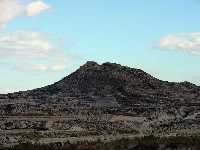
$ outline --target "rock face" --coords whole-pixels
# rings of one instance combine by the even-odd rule
[[[188,82],[177,83],[164,81],[157,79],[145,72],[139,69],[135,69],[112,63],[105,63],[100,65],[95,62],[88,62],[70,75],[51,85],[33,90],[22,92],[13,93],[5,95],[0,95],[0,111],[2,116],[0,119],[0,130],[6,137],[2,137],[1,144],[15,143],[22,138],[20,133],[28,132],[33,137],[29,137],[32,141],[37,133],[39,139],[56,137],[57,138],[76,133],[78,137],[83,134],[86,135],[100,135],[121,134],[148,135],[152,134],[161,136],[170,135],[185,135],[198,134],[200,127],[200,87]],[[63,131],[61,134],[59,131]]]

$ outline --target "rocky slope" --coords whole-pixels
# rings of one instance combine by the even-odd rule
[[[100,65],[95,62],[88,62],[70,75],[51,85],[33,90],[22,92],[13,93],[5,95],[0,95],[0,110],[1,114],[0,121],[0,132],[4,134],[0,138],[0,143],[5,144],[10,144],[19,143],[25,136],[27,140],[35,141],[35,140],[44,142],[54,138],[56,139],[76,136],[78,138],[86,136],[112,135],[119,134],[121,137],[129,135],[133,136],[150,135],[152,134],[160,136],[175,135],[184,135],[199,134],[200,124],[200,87],[188,82],[177,83],[164,81],[157,79],[145,72],[139,69],[135,69],[112,63],[105,63]]]

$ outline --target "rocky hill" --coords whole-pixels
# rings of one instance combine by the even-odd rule
[[[173,82],[162,81],[141,70],[128,67],[113,63],[105,63],[101,65],[90,61],[83,65],[76,71],[58,82],[48,86],[28,91],[12,93],[4,95],[0,95],[0,110],[1,114],[0,121],[0,130],[1,134],[0,141],[1,144],[14,144],[22,142],[25,136],[27,141],[47,143],[56,140],[60,141],[71,140],[71,137],[76,137],[78,141],[84,139],[89,136],[93,137],[92,139],[98,138],[102,135],[110,139],[114,138],[116,134],[121,138],[126,137],[132,137],[146,135],[166,136],[173,135],[188,135],[199,134],[200,130],[200,87],[188,82],[175,83]]]

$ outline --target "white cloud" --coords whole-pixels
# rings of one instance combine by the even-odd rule
[[[42,63],[34,63],[30,61],[31,62],[18,62],[14,67],[16,70],[30,72],[56,72],[65,71],[63,70],[67,69],[68,64],[70,63],[69,59],[70,58],[66,56],[66,60],[62,62],[59,62],[59,60],[51,62],[49,61],[48,63],[47,61]]]
[[[169,35],[160,39],[159,44],[158,42],[157,47],[164,50],[168,50],[179,51],[186,52],[197,55],[200,55],[200,33],[195,33],[179,34]]]
[[[0,57],[5,57],[3,58],[10,57],[14,57],[36,58],[43,58],[48,56],[54,49],[53,45],[48,41],[48,39],[40,33],[38,32],[31,32],[19,31],[9,35],[1,36],[0,37]]]
[[[50,9],[50,6],[45,3],[42,1],[35,1],[37,2],[33,2],[28,5],[26,9],[26,12],[28,16],[35,16],[41,13],[42,12]]]
[[[63,62],[61,62],[52,66],[52,70],[55,71],[61,71],[65,69],[66,68],[66,64],[63,60]]]
[[[0,3],[0,11],[1,9],[0,18],[0,23],[1,27],[4,27],[6,23],[12,20],[18,16],[18,15],[22,13],[23,9],[23,7],[19,0],[1,0]]]
[[[14,67],[16,70],[30,72],[44,72],[48,71],[49,68],[48,67],[46,64],[35,64],[27,62],[22,62],[24,63],[18,62]]]
[[[70,61],[70,57],[67,55],[53,44],[52,40],[46,37],[48,36],[39,32],[25,31],[19,31],[6,35],[0,35],[0,60],[8,60],[8,62],[13,63],[13,65],[16,69],[20,70],[29,71],[62,71],[66,69],[67,65]]]
[[[23,15],[30,16],[34,16],[38,15],[43,12],[49,9],[50,9],[50,7],[49,5],[45,3],[41,0],[34,1],[28,4],[27,5],[23,4],[21,0],[0,0],[0,8],[1,12],[0,15],[0,28],[4,28],[8,22],[12,21],[13,20],[17,17]]]

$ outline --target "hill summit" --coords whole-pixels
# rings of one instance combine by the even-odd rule
[[[186,82],[177,83],[173,82],[163,81],[155,78],[149,74],[145,72],[140,69],[136,69],[125,66],[121,66],[120,64],[106,62],[101,65],[93,61],[89,61],[83,65],[77,70],[68,76],[57,82],[51,85],[33,90],[11,94],[8,94],[15,99],[15,95],[20,98],[20,95],[27,97],[31,97],[39,100],[41,96],[44,101],[45,98],[48,103],[50,97],[62,97],[73,96],[71,97],[90,96],[114,97],[120,101],[125,98],[129,103],[129,105],[134,104],[142,99],[142,103],[144,103],[146,99],[150,102],[155,103],[155,102],[159,103],[160,100],[167,103],[176,99],[186,99],[184,100],[190,102],[193,100],[197,101],[200,88],[192,83]],[[194,100],[192,95],[196,95]]]

